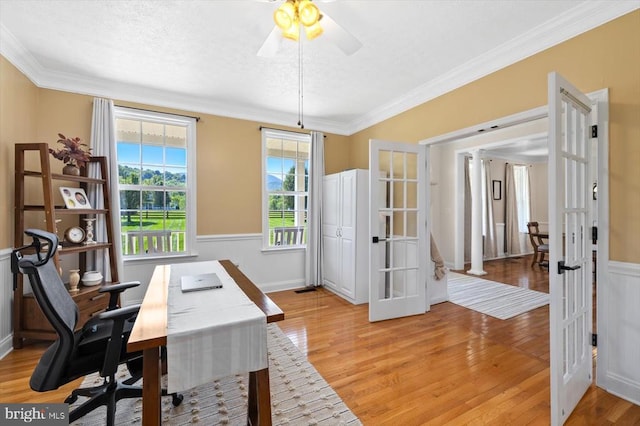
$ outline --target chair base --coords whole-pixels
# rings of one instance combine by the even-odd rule
[[[90,388],[83,388],[74,390],[64,401],[66,403],[72,403],[76,401],[79,396],[89,397],[89,399],[69,413],[69,422],[72,423],[90,412],[105,404],[107,409],[106,424],[109,426],[113,426],[115,419],[116,404],[120,399],[129,398],[142,397],[142,388],[138,386],[132,386],[116,381],[105,381],[102,385]]]
[[[125,398],[142,398],[142,387],[138,386],[132,386],[129,380],[122,382],[117,381],[112,378],[112,380],[105,380],[103,384],[95,387],[87,388],[80,388],[75,390],[66,398],[64,402],[70,404],[76,401],[79,396],[88,397],[89,399],[69,413],[69,422],[71,423],[75,421],[101,406],[106,405],[107,410],[106,425],[110,426],[114,425],[117,400],[118,401]],[[179,406],[182,402],[184,398],[182,394],[172,393],[172,405]],[[162,396],[168,396],[166,389],[162,389]]]

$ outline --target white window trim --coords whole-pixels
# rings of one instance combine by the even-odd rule
[[[139,255],[135,255],[123,256],[123,262],[131,261],[150,260],[161,258],[191,257],[198,255],[196,243],[197,217],[197,205],[196,134],[196,118],[171,114],[118,107],[114,107],[114,129],[115,127],[115,119],[120,118],[124,119],[141,120],[165,124],[186,126],[187,132],[187,179],[185,189],[187,200],[186,204],[187,206],[186,215],[187,219],[186,228],[186,251],[178,254],[169,252],[165,253],[146,253]],[[120,183],[114,192],[114,196],[120,197]]]
[[[262,252],[283,251],[302,250],[306,250],[306,244],[302,245],[284,246],[269,246],[269,216],[267,182],[265,181],[266,173],[266,140],[268,137],[295,140],[299,142],[306,142],[311,143],[311,136],[312,135],[275,129],[261,128],[261,144],[262,148],[261,155],[261,161],[262,165],[261,169],[262,193],[261,207],[262,217]]]

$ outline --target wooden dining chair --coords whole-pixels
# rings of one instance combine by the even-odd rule
[[[545,257],[549,252],[549,245],[544,240],[549,238],[547,234],[541,234],[539,230],[539,223],[535,221],[533,222],[528,222],[527,225],[530,241],[534,250],[534,254],[531,266],[532,268],[536,263],[541,266],[548,266],[548,258],[545,262]]]

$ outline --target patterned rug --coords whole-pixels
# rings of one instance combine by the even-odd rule
[[[539,307],[549,304],[549,294],[500,283],[457,273],[449,272],[448,285],[449,301],[456,304],[496,318],[505,320]]]
[[[273,425],[362,425],[359,420],[349,409],[335,392],[279,328],[274,324],[268,324],[268,343],[272,412]],[[172,407],[170,396],[162,398],[162,425],[247,425],[248,375],[235,375],[183,392],[184,402],[178,407]],[[116,425],[141,425],[142,400],[138,399],[126,399],[118,402],[116,413]],[[105,408],[101,407],[77,421],[72,425],[104,425],[106,414]],[[81,386],[94,386],[101,383],[101,379],[95,375],[86,377]],[[119,379],[127,378],[127,374],[122,372]],[[71,408],[83,402],[81,397]]]

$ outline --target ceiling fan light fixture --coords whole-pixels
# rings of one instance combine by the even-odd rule
[[[313,26],[318,23],[321,17],[318,7],[309,0],[301,0],[298,4],[298,14],[300,21],[305,27],[309,27]]]
[[[322,34],[323,33],[323,29],[320,25],[318,21],[313,25],[309,26],[305,26],[305,30],[306,36],[308,40],[312,40],[316,38]]]
[[[297,26],[296,11],[294,4],[292,0],[288,0],[279,7],[274,13],[274,20],[277,26],[284,32],[285,32],[294,26]]]
[[[283,31],[283,35],[284,37],[292,40],[297,41],[299,40],[299,34],[300,30],[297,21],[295,21],[294,24],[287,29]]]

